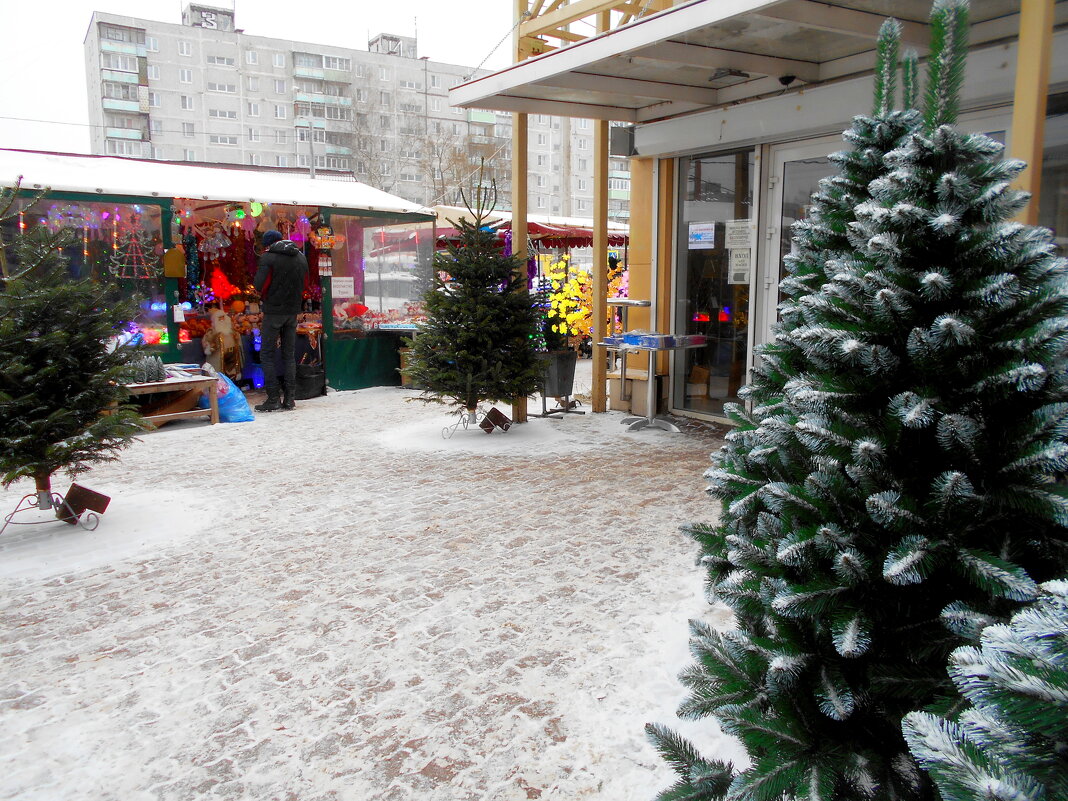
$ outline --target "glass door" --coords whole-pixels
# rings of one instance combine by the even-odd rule
[[[750,291],[756,250],[753,205],[755,158],[753,149],[711,156],[697,156],[680,158],[677,271],[675,285],[674,331],[678,334],[702,335],[706,338],[704,346],[675,352],[673,368],[673,407],[696,414],[722,415],[724,402],[738,402],[737,393],[744,381],[748,355],[750,316]]]

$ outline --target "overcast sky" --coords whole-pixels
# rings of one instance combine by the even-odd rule
[[[83,44],[91,15],[95,10],[178,24],[184,0],[0,0],[0,27],[5,31],[0,48],[0,147],[80,152],[89,152],[88,119]],[[513,23],[514,0],[236,0],[236,25],[250,34],[366,50],[368,38],[379,33],[418,35],[419,54],[432,60],[475,67],[486,58],[484,68],[499,69],[511,63],[511,30]],[[221,0],[218,5],[228,7],[233,0]],[[506,41],[490,55],[495,46],[507,35]]]

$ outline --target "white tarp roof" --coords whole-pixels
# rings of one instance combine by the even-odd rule
[[[76,192],[90,194],[228,201],[272,203],[404,214],[434,215],[432,210],[356,181],[332,180],[326,177],[315,179],[302,175],[278,171],[171,163],[137,159],[0,149],[0,185],[13,186],[18,176],[23,175],[22,189],[33,190],[48,188],[56,192]]]

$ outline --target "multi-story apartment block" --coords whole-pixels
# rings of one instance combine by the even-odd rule
[[[342,171],[379,188],[426,205],[458,203],[458,189],[476,182],[480,161],[485,163],[484,181],[496,180],[502,210],[510,205],[511,115],[450,107],[447,90],[477,74],[472,68],[418,58],[416,39],[382,33],[369,41],[367,51],[250,35],[235,27],[234,10],[189,2],[178,25],[94,11],[84,44],[93,153],[118,156]],[[530,213],[592,217],[592,123],[546,116],[530,118]],[[629,177],[625,159],[612,164],[611,217],[626,220]]]

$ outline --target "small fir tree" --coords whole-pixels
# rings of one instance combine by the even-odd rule
[[[915,709],[950,711],[960,700],[944,669],[949,652],[1037,595],[1036,582],[1065,572],[1068,504],[1054,477],[1068,465],[1068,360],[1068,292],[1064,265],[1052,255],[1049,232],[1009,222],[1026,200],[1007,186],[1023,165],[1000,160],[1000,144],[953,128],[966,48],[967,6],[962,0],[937,0],[931,15],[932,45],[923,114],[891,111],[893,46],[880,46],[875,116],[853,122],[851,152],[837,158],[842,172],[821,186],[816,215],[794,232],[797,246],[776,338],[748,395],[755,407],[729,410],[738,425],[714,459],[709,492],[724,502],[720,525],[689,527],[702,548],[711,593],[734,609],[738,629],[723,634],[693,623],[691,646],[696,662],[681,675],[691,693],[679,713],[688,718],[714,717],[742,741],[752,761],[745,771],[705,757],[664,727],[649,726],[650,736],[681,777],[661,798],[745,801],[903,799],[934,801],[938,793],[908,752],[900,728],[904,715]],[[905,104],[916,97],[912,61],[907,59]]]
[[[44,509],[50,504],[51,476],[61,469],[73,477],[89,469],[90,465],[117,459],[117,451],[129,445],[140,428],[140,417],[130,404],[122,384],[127,375],[131,349],[108,350],[108,338],[119,332],[124,321],[131,319],[135,309],[108,297],[104,289],[87,280],[73,281],[66,275],[59,249],[70,243],[67,231],[54,234],[41,227],[16,237],[13,248],[19,276],[6,281],[0,289],[0,481],[5,487],[22,478],[33,478]]]
[[[1010,625],[994,625],[983,629],[981,647],[963,647],[953,651],[949,672],[956,686],[972,705],[954,722],[927,713],[914,712],[905,717],[903,732],[915,759],[932,775],[944,801],[1053,801],[1068,798],[1068,581],[1062,580],[1043,584],[1044,596],[1012,617]]]
[[[411,349],[408,366],[403,372],[418,386],[426,388],[418,400],[456,405],[473,414],[481,401],[509,402],[536,392],[542,369],[535,350],[540,316],[526,287],[525,266],[516,258],[504,254],[495,232],[483,229],[486,216],[493,206],[493,190],[478,189],[474,208],[469,207],[473,220],[462,219],[454,223],[459,232],[456,242],[449,244],[446,252],[436,255],[433,289],[424,296],[426,318],[417,335],[407,343]]]

